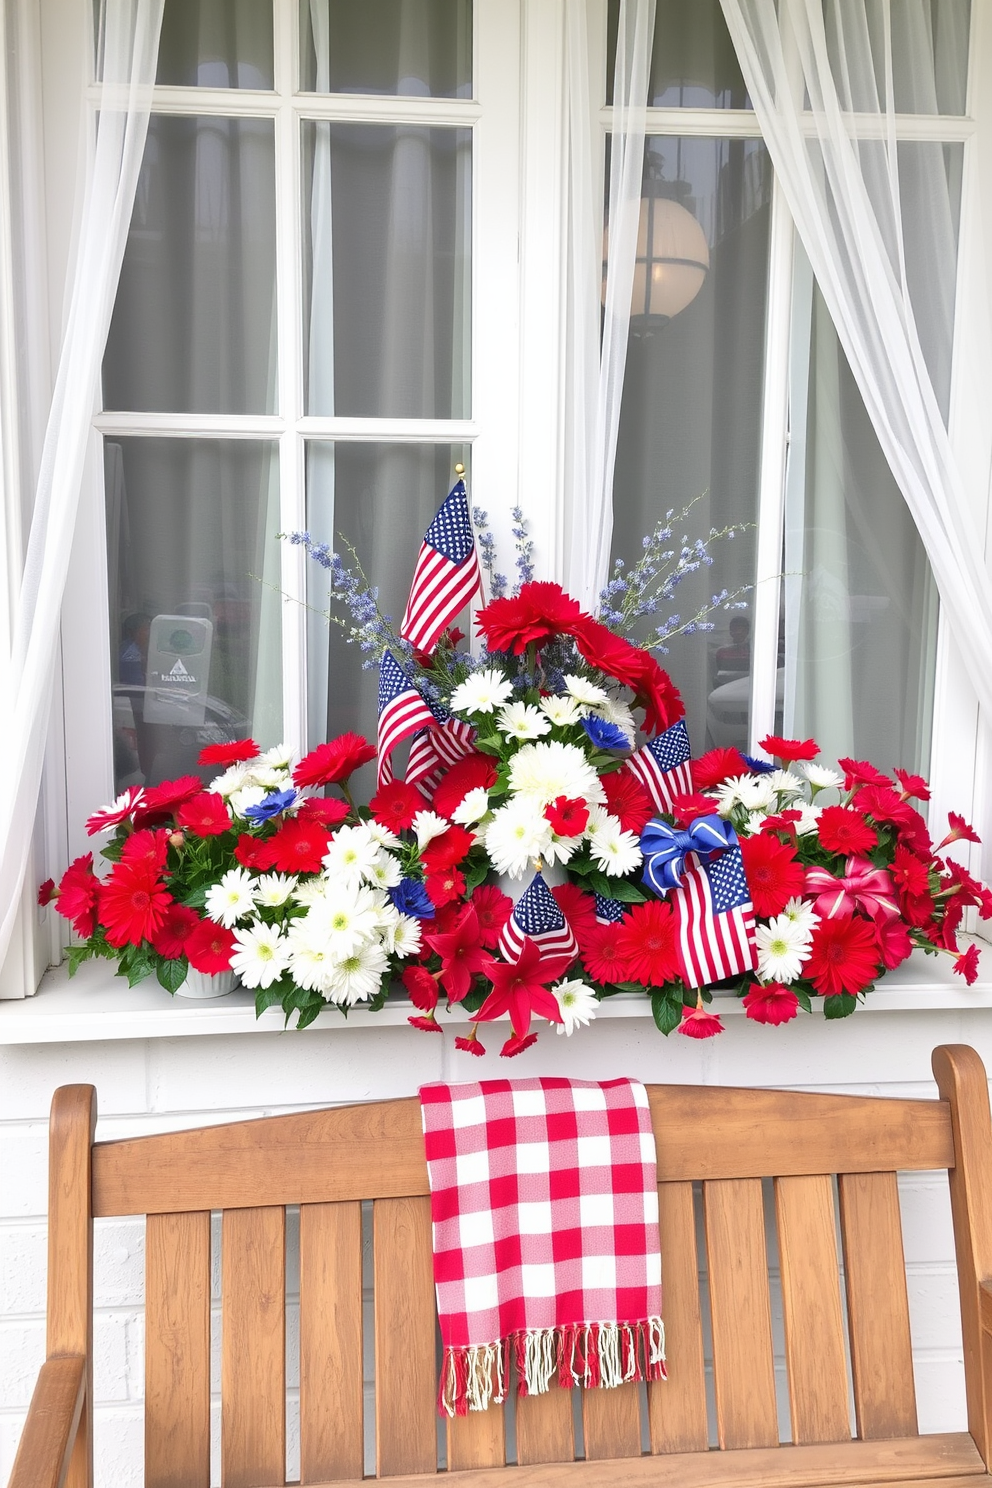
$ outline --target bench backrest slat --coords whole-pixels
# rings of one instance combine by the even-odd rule
[[[516,1399],[516,1443],[518,1463],[523,1466],[571,1461],[575,1458],[573,1412],[570,1392],[553,1388],[546,1394]]]
[[[708,1181],[702,1185],[713,1348],[714,1380],[718,1440],[721,1448],[763,1447],[777,1445],[779,1437],[776,1400],[766,1244],[761,1180],[753,1178]]]
[[[705,1451],[708,1445],[708,1430],[704,1354],[698,1278],[696,1224],[692,1183],[682,1182],[659,1184],[659,1226],[663,1271],[663,1305],[667,1353],[670,1363],[668,1380],[648,1384],[648,1408],[651,1451],[657,1453]]]
[[[336,1204],[301,1205],[300,1212],[300,1460],[302,1484],[361,1478],[364,1472],[362,1309],[362,1210],[359,1201]]]
[[[145,1237],[145,1488],[171,1488],[178,1483],[187,1488],[210,1488],[210,1357],[211,1243],[209,1211],[148,1216]]]
[[[641,1447],[639,1400],[636,1385],[629,1383],[609,1390],[595,1388],[583,1391],[581,1399],[585,1456],[587,1460],[605,1460],[639,1455]]]
[[[800,1444],[827,1443],[851,1439],[846,1355],[840,1292],[834,1183],[829,1175],[779,1178],[775,1180],[776,1215],[793,1442]]]
[[[375,1280],[375,1337],[377,1465],[379,1476],[437,1471],[436,1412],[436,1330],[431,1251],[431,1223],[429,1198],[377,1200],[373,1207],[373,1245]]]
[[[486,1411],[471,1413],[467,1416],[450,1418],[446,1426],[447,1464],[449,1469],[459,1471],[475,1468],[498,1467],[505,1465],[506,1458],[505,1439],[505,1415],[503,1405],[492,1403]]]
[[[284,1482],[286,1465],[285,1326],[285,1210],[277,1205],[224,1211],[221,1242],[222,1303],[221,1356],[221,1434],[222,1488],[251,1488]]]

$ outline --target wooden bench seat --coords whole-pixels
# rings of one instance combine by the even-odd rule
[[[965,1046],[943,1046],[932,1057],[941,1100],[919,1101],[683,1086],[648,1086],[657,1145],[669,1381],[582,1392],[579,1431],[569,1391],[514,1402],[511,1425],[500,1406],[447,1424],[446,1455],[452,1488],[605,1488],[606,1484],[708,1488],[793,1488],[934,1482],[957,1488],[986,1477],[992,1443],[992,1140],[987,1079],[978,1054]],[[54,1096],[50,1132],[48,1348],[11,1478],[11,1488],[90,1488],[92,1481],[92,1242],[94,1217],[146,1214],[145,1481],[147,1488],[209,1488],[210,1471],[211,1213],[221,1211],[221,1467],[223,1488],[280,1488],[286,1481],[286,1207],[299,1205],[300,1395],[301,1483],[359,1483],[364,1473],[363,1300],[363,1203],[371,1202],[376,1472],[400,1488],[438,1476],[437,1335],[431,1271],[429,1198],[418,1101],[410,1099],[309,1112],[123,1141],[95,1144],[96,1095],[91,1086],[68,1086]],[[896,1172],[948,1170],[960,1290],[969,1432],[919,1436]],[[791,1440],[780,1446],[770,1299],[769,1253],[780,1277]],[[702,1226],[707,1316],[702,1308],[696,1222]],[[712,1405],[708,1406],[705,1356],[712,1355]]]

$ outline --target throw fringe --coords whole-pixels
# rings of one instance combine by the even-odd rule
[[[653,1316],[637,1323],[597,1323],[519,1332],[495,1343],[445,1350],[438,1396],[438,1413],[454,1418],[505,1401],[509,1385],[509,1360],[512,1349],[520,1396],[542,1394],[556,1380],[561,1387],[612,1388],[631,1381],[666,1379],[664,1323],[660,1317]]]

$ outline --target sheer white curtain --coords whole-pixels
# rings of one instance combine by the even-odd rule
[[[43,449],[24,568],[17,603],[10,657],[4,663],[0,691],[8,711],[0,738],[0,777],[5,781],[0,808],[0,960],[6,951],[20,900],[37,803],[50,707],[61,606],[103,356],[146,137],[164,0],[106,0],[101,38],[104,88],[79,229],[66,327]]]
[[[568,522],[564,584],[583,605],[595,610],[608,573],[613,525],[613,481],[626,356],[644,161],[645,118],[656,0],[620,0],[611,136],[606,287],[601,339],[602,207],[592,185],[598,178],[594,153],[600,147],[591,98],[585,4],[566,4],[566,68],[569,108],[569,175],[570,237],[567,288],[567,321],[570,341],[566,368],[565,471]]]
[[[907,12],[920,12],[899,57],[904,75],[896,76],[892,30],[898,12],[887,0],[722,0],[722,8],[763,135],[817,281],[881,447],[923,540],[945,613],[962,653],[970,658],[972,683],[986,714],[992,717],[992,609],[982,533],[974,512],[983,504],[966,488],[949,444],[941,398],[942,360],[949,352],[950,320],[946,289],[953,238],[940,230],[947,190],[936,151],[922,166],[921,211],[935,213],[935,224],[914,212],[913,227],[928,239],[930,266],[914,266],[913,245],[903,227],[906,170],[901,171],[894,124],[895,111],[922,108],[912,89],[935,64],[917,39],[926,36],[922,0],[897,0]]]

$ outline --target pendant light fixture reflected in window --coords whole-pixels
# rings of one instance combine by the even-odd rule
[[[655,169],[648,168],[642,189],[631,303],[630,335],[645,338],[659,330],[691,304],[703,286],[709,267],[709,248],[703,229],[685,202],[689,197],[689,182],[667,180]],[[603,303],[606,295],[606,242],[604,238]]]

